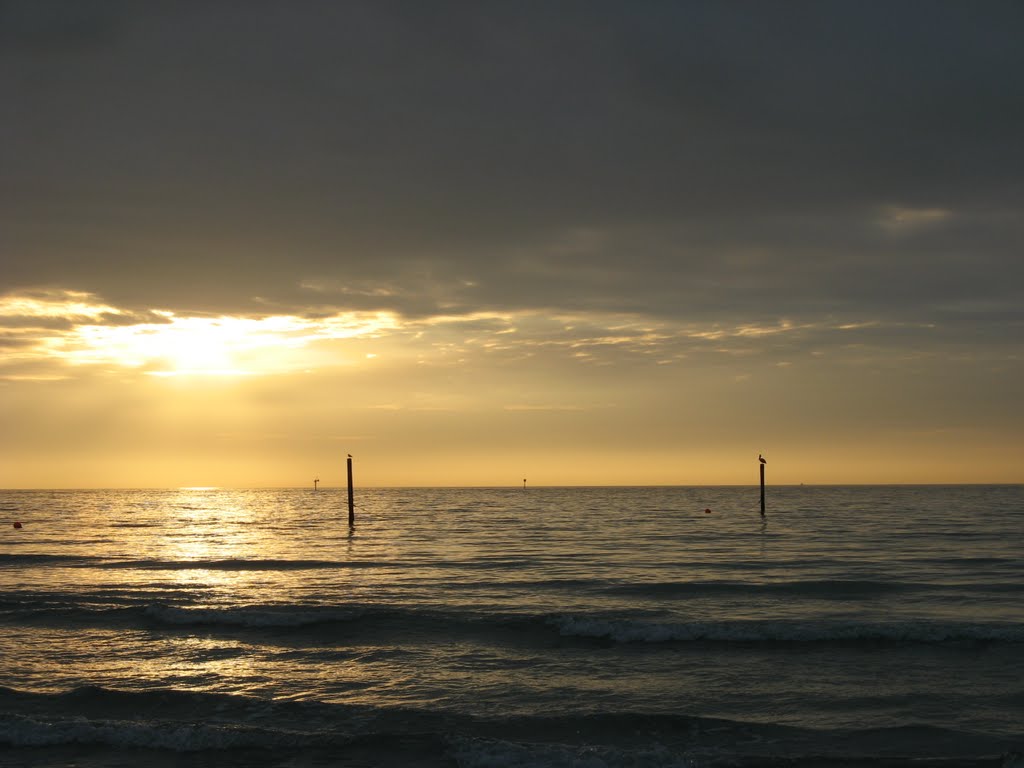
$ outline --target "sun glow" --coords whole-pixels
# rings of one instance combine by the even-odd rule
[[[188,374],[213,375],[242,375],[254,372],[253,351],[270,346],[292,346],[303,342],[287,338],[269,338],[262,320],[224,317],[178,317],[168,312],[157,312],[166,322],[158,323],[144,323],[122,326],[86,325],[77,327],[72,337],[66,340],[65,355],[70,362],[80,364],[112,363],[126,367],[145,367],[150,375],[164,376]]]
[[[92,365],[139,369],[149,376],[243,376],[305,369],[328,358],[316,346],[325,342],[362,338],[373,339],[401,327],[397,316],[387,312],[343,313],[311,318],[289,315],[249,316],[185,316],[163,310],[127,311],[106,305],[90,294],[78,292],[40,292],[28,295],[0,297],[0,316],[18,321],[11,332],[24,339],[17,355],[21,360],[58,359],[72,365]],[[349,358],[335,353],[329,357],[335,363],[344,363]],[[351,359],[373,360],[373,354],[352,355]]]
[[[236,375],[248,372],[235,367],[235,353],[248,348],[247,329],[236,320],[221,318],[211,320],[203,318],[183,318],[176,321],[172,318],[168,328],[150,330],[141,340],[152,352],[156,352],[159,360],[166,361],[169,370],[150,372],[156,374],[166,374],[198,373],[208,375]],[[135,354],[141,350],[132,350]]]
[[[84,342],[82,353],[86,360],[97,354],[125,366],[145,366],[147,374],[157,376],[201,375],[239,376],[299,369],[309,364],[309,347],[317,342],[373,335],[398,324],[391,318],[379,316],[361,317],[350,315],[313,320],[290,316],[272,316],[260,318],[216,317],[180,317],[161,311],[167,323],[119,327],[84,327],[80,329]]]

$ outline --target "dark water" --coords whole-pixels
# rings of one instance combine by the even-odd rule
[[[764,522],[752,488],[403,489],[361,491],[355,531],[348,530],[344,495],[334,490],[1,491],[0,593],[0,766],[232,765],[687,766],[716,765],[883,765],[1017,765],[1013,752],[1024,749],[1024,487],[1019,486],[773,488]]]

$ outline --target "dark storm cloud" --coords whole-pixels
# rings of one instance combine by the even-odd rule
[[[1019,337],[1024,159],[1024,8],[1018,3],[429,3],[39,3],[0,4],[0,84],[5,119],[0,123],[2,291],[42,285],[92,291],[118,306],[257,312],[265,307],[395,309],[413,316],[492,309],[549,308],[645,313],[696,320],[837,315],[900,320],[934,316]],[[942,212],[916,223],[917,211]]]

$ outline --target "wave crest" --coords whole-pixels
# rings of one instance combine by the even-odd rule
[[[830,621],[732,621],[710,622],[650,622],[582,616],[564,615],[549,619],[562,636],[605,639],[621,643],[709,642],[744,644],[845,642],[850,643],[891,642],[901,643],[1024,642],[1024,626],[1019,625],[916,622],[873,623]]]

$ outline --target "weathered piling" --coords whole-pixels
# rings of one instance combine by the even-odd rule
[[[765,469],[766,461],[759,453],[760,481],[760,513],[763,518],[766,512],[765,497]]]
[[[347,460],[348,497],[348,503],[349,527],[354,526],[355,519],[354,514],[354,501],[352,456],[349,453]]]

